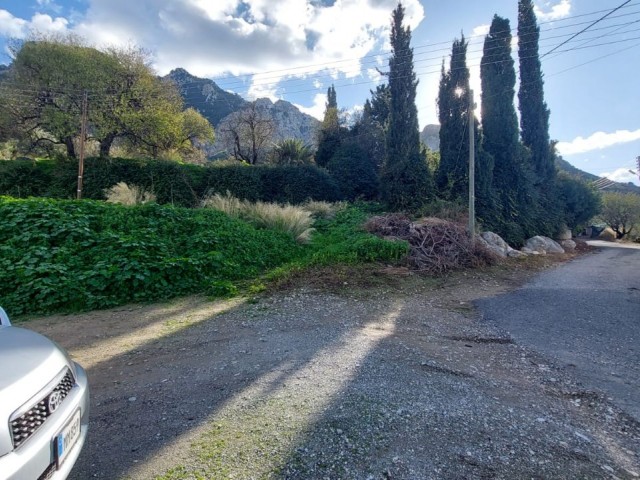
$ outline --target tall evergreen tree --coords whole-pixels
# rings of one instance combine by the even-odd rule
[[[453,44],[449,71],[445,71],[445,66],[443,61],[438,98],[438,111],[440,126],[440,163],[436,175],[436,184],[441,195],[445,198],[452,200],[460,198],[468,199],[468,163],[469,153],[468,128],[468,112],[469,72],[466,62],[467,44],[463,35],[460,40],[456,39]]]
[[[436,175],[436,183],[442,197],[451,200],[468,201],[469,117],[468,113],[470,85],[469,80],[470,76],[466,61],[467,44],[463,35],[460,40],[456,39],[453,44],[450,67],[447,72],[443,62],[438,99],[438,109],[440,125],[440,161]],[[495,204],[492,191],[493,158],[483,150],[483,138],[478,121],[474,116],[475,187],[477,215],[485,226],[489,226],[495,213]]]
[[[332,109],[338,110],[337,109],[337,97],[334,85],[330,86],[327,92],[327,101],[325,107],[326,107],[325,114],[325,118],[327,117],[327,113]]]
[[[318,133],[318,148],[315,155],[316,164],[324,168],[340,146],[343,133],[339,123],[339,114],[337,104],[337,97],[335,87],[332,85],[327,92],[327,101],[325,105],[325,111],[324,118]]]
[[[520,125],[522,142],[529,150],[531,157],[530,163],[538,196],[536,222],[538,233],[548,235],[556,233],[562,223],[571,224],[572,220],[567,215],[561,201],[562,193],[556,180],[555,153],[549,135],[549,110],[544,100],[544,85],[539,54],[539,30],[532,0],[518,0],[518,18],[520,85],[518,94],[520,115]]]
[[[431,175],[420,147],[417,111],[415,102],[417,81],[413,66],[413,50],[410,46],[411,36],[411,28],[403,26],[404,8],[400,2],[392,14],[392,29],[390,37],[392,52],[389,62],[389,81],[390,107],[387,135],[387,156],[381,181],[381,191],[383,200],[394,210],[414,210],[425,204],[431,197],[433,189]]]
[[[549,136],[549,110],[544,100],[543,78],[539,56],[539,30],[532,0],[519,0],[518,7],[518,34],[519,38],[518,49],[520,73],[520,85],[518,95],[519,103],[521,135],[523,144],[531,150],[531,161],[536,177],[536,184],[550,186],[555,176],[555,164]]]
[[[535,203],[531,176],[526,164],[526,153],[519,141],[518,121],[514,105],[516,75],[511,54],[511,44],[512,38],[509,20],[495,15],[484,43],[483,57],[481,61],[482,109],[484,140],[484,148],[494,159],[493,185],[497,192],[501,215],[500,219],[494,218],[493,225],[500,224],[499,233],[509,242],[517,245],[522,243],[527,235],[534,232],[533,207]]]

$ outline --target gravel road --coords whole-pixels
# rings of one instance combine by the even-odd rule
[[[495,297],[479,300],[477,303],[485,319],[507,330],[519,344],[528,345],[556,360],[561,365],[572,370],[587,388],[604,391],[613,401],[640,421],[640,245],[592,242],[598,249],[597,253],[585,256],[539,276],[519,290]]]
[[[370,271],[370,285],[363,285],[365,277],[333,272],[329,287],[317,288],[317,281],[255,299],[214,302],[192,297],[169,303],[36,319],[26,325],[59,340],[88,371],[92,390],[91,430],[88,441],[70,480],[105,479],[359,479],[634,479],[640,476],[640,425],[600,394],[586,389],[575,380],[574,372],[515,342],[504,332],[481,321],[471,303],[477,299],[500,294],[532,277],[530,269],[513,266],[457,274],[438,281],[395,272]]]

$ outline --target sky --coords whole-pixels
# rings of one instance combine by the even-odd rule
[[[155,70],[162,75],[180,66],[196,76],[213,79],[220,87],[248,98],[266,97],[290,101],[309,114],[321,118],[324,111],[327,87],[335,85],[339,107],[351,112],[360,109],[374,87],[384,81],[383,73],[388,67],[390,18],[398,0],[0,0],[0,63],[11,63],[7,42],[11,39],[24,39],[35,33],[74,33],[98,48],[109,46],[141,46],[150,52]],[[636,159],[640,152],[640,0],[534,0],[541,32],[540,51],[545,81],[545,98],[550,110],[550,134],[563,158],[578,168],[617,181],[639,183]],[[402,0],[406,10],[405,23],[411,27],[415,69],[419,82],[416,100],[421,128],[437,122],[436,98],[442,61],[448,65],[452,41],[463,33],[469,41],[468,64],[480,115],[481,96],[479,68],[484,38],[494,14],[510,19],[513,30],[513,55],[517,60],[517,0]]]

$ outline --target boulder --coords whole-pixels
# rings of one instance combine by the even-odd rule
[[[525,247],[531,250],[535,251],[539,253],[565,253],[564,249],[556,242],[548,237],[540,236],[535,236],[525,241]]]
[[[576,248],[576,242],[570,239],[566,240],[564,240],[560,242],[561,247],[562,246],[565,251],[574,251]]]
[[[571,240],[572,238],[572,232],[569,228],[564,225],[563,225],[560,230],[560,231],[556,237],[557,241]]]
[[[482,232],[478,238],[485,244],[485,246],[502,258],[506,258],[511,250],[513,250],[500,236],[492,232]]]
[[[527,257],[528,255],[526,252],[520,251],[513,249],[511,249],[507,254],[508,257],[511,258],[520,258]]]

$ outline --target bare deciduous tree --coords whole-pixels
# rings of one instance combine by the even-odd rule
[[[253,165],[261,162],[265,158],[267,147],[271,143],[275,130],[273,119],[254,101],[246,108],[229,116],[219,127],[219,133],[223,144],[235,159],[243,161]]]

